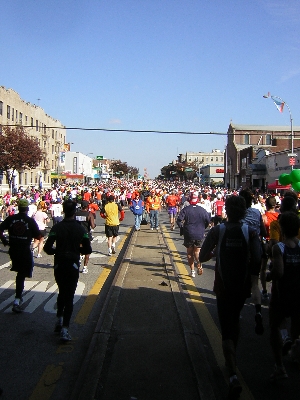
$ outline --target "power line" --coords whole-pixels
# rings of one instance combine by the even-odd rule
[[[212,132],[201,132],[179,131],[170,131],[148,130],[140,130],[118,129],[95,128],[70,127],[67,127],[63,126],[59,127],[55,126],[46,126],[47,129],[64,129],[69,130],[92,131],[115,132],[138,133],[153,133],[170,134],[174,134],[197,135],[217,135],[226,136],[227,134],[228,133]],[[6,125],[2,124],[2,126],[12,127],[16,127],[16,126],[20,127],[21,125],[17,124],[12,124]],[[22,127],[25,128],[35,128],[36,126],[27,125],[22,125]],[[45,127],[43,126],[38,126],[39,129],[45,129]]]

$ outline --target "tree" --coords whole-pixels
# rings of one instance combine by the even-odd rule
[[[42,159],[42,152],[36,139],[30,138],[21,125],[13,128],[4,125],[0,130],[0,169],[3,170],[6,176],[7,183],[11,186],[13,177],[16,171],[20,172],[25,169],[32,169],[37,167],[40,163]]]
[[[138,168],[134,167],[128,166],[126,162],[122,162],[121,160],[113,160],[110,165],[111,170],[112,170],[114,175],[117,175],[121,177],[124,176],[124,177],[128,176],[128,174],[132,177],[137,177],[138,175]]]

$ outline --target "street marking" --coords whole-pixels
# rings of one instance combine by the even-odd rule
[[[88,318],[97,299],[98,295],[102,289],[111,270],[111,266],[115,263],[116,258],[115,254],[107,261],[108,267],[105,267],[97,279],[94,285],[87,296],[81,308],[75,317],[74,322],[78,324],[85,324]],[[127,237],[131,229],[128,229],[125,233],[117,249],[118,250],[122,248]],[[117,241],[120,238],[118,237]]]
[[[221,334],[204,302],[200,293],[193,280],[189,275],[188,271],[185,266],[181,257],[178,252],[174,243],[164,225],[162,228],[169,247],[171,251],[171,255],[179,272],[181,280],[185,286],[191,302],[195,308],[200,321],[204,329],[217,362],[226,381],[228,383],[228,378],[226,370],[224,367],[224,358],[222,348],[222,341]],[[237,370],[239,380],[243,388],[240,398],[242,400],[255,400],[251,392],[238,369]]]
[[[50,399],[53,392],[56,386],[56,382],[60,379],[63,371],[63,363],[59,363],[57,366],[53,365],[48,365],[36,386],[34,390],[28,400],[39,400],[41,399],[46,400]]]
[[[15,294],[13,294],[7,299],[3,301],[0,305],[0,310],[1,310],[9,306],[11,306],[15,298]],[[24,290],[27,291],[29,290],[37,284],[38,284],[38,281],[25,281]],[[9,308],[9,312],[11,311]],[[11,282],[10,280],[9,282]],[[8,312],[7,310],[6,312]],[[14,281],[13,282],[14,284]]]
[[[0,266],[0,270],[6,268],[11,267],[11,262],[10,261]]]
[[[47,289],[50,282],[48,281],[25,281],[23,300],[23,304],[24,303],[31,299],[30,303],[22,310],[25,312],[32,313],[50,297],[51,297],[49,301],[48,300],[43,309],[47,312],[52,313],[56,313],[55,303],[56,304],[57,297],[52,295],[58,292],[58,288],[56,283]],[[15,299],[15,293],[1,303],[0,304],[0,310],[5,309],[6,307],[5,313],[10,313],[11,311],[10,307]],[[85,288],[85,284],[79,281],[75,292],[73,304],[77,303],[82,296]],[[9,280],[0,287],[0,294],[14,285],[15,281]]]
[[[9,288],[12,284],[14,284],[15,281],[14,280],[10,280],[8,281],[2,285],[0,287],[0,294],[5,290]]]

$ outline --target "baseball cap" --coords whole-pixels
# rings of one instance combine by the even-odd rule
[[[198,203],[199,199],[198,201],[198,192],[193,192],[192,194],[191,192],[190,198],[189,200],[190,204],[194,205]]]

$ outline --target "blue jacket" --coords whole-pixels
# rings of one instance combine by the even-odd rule
[[[140,198],[138,201],[134,200],[132,200],[130,207],[130,209],[133,213],[135,215],[142,215],[144,210],[144,203]]]

